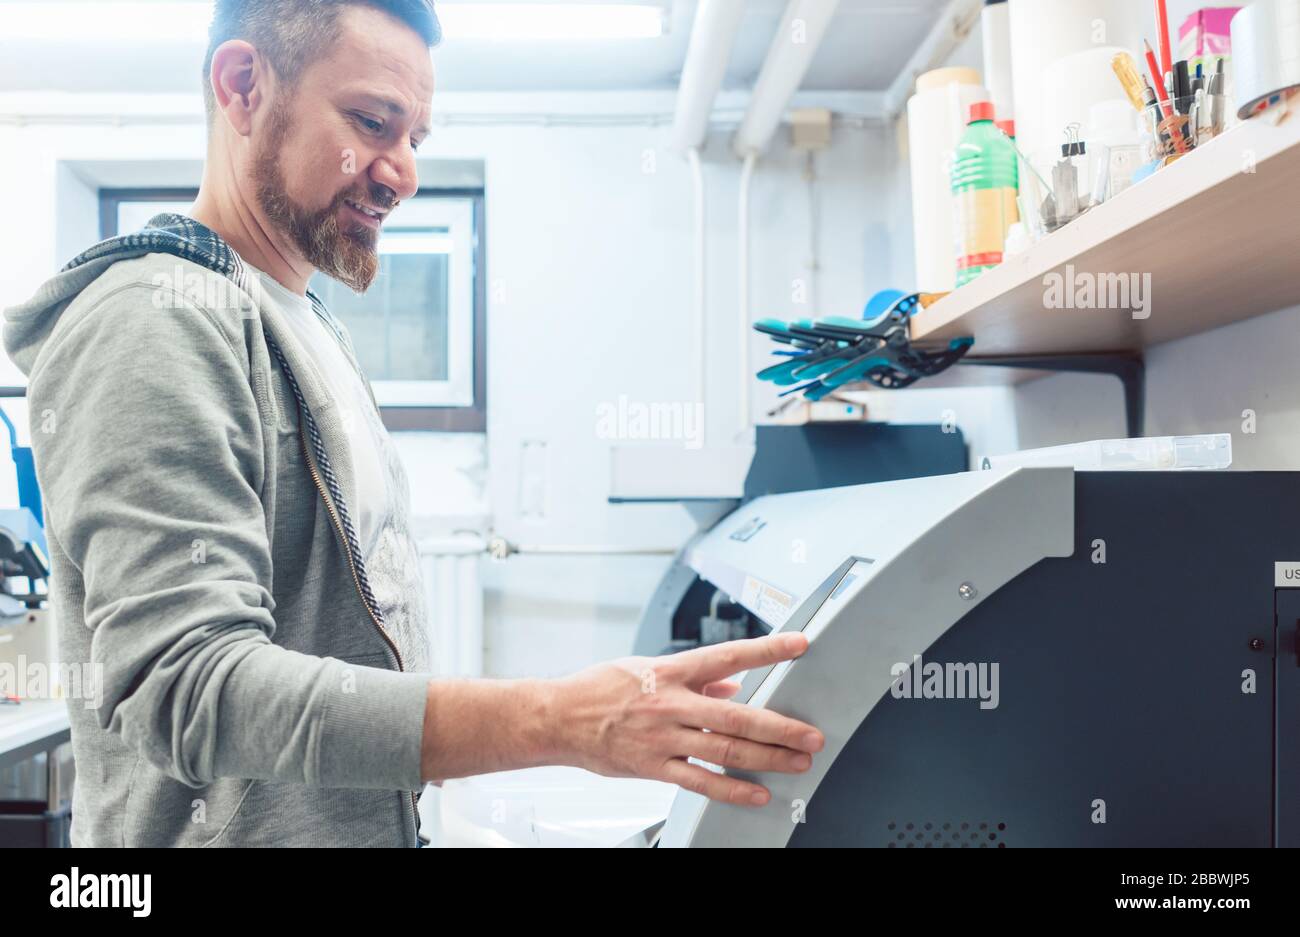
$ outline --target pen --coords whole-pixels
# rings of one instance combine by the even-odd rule
[[[1214,135],[1223,131],[1224,111],[1225,60],[1221,57],[1217,63],[1216,72],[1209,78],[1209,91],[1211,98],[1211,122]]]
[[[1162,103],[1162,111],[1167,118],[1172,112],[1168,106],[1168,97],[1165,86],[1161,80],[1162,73],[1157,62],[1150,43],[1144,40],[1145,54],[1150,72],[1152,83]]]
[[[1144,100],[1146,112],[1161,114],[1156,92],[1149,82],[1144,80],[1143,85]],[[1159,117],[1156,121],[1155,133],[1163,149],[1166,143],[1170,142],[1170,135],[1163,129],[1167,117]]]
[[[1158,103],[1158,98],[1156,92],[1149,82],[1144,79],[1143,84],[1144,105],[1148,109],[1154,106]]]
[[[1170,98],[1174,77],[1172,72],[1164,74],[1164,82],[1161,81],[1161,76],[1154,52],[1149,42],[1144,41],[1145,53],[1148,65],[1152,73],[1154,92],[1160,96],[1161,105],[1156,114],[1157,133],[1164,132],[1178,154],[1187,153],[1187,147],[1182,134],[1174,125],[1175,110]]]
[[[1220,95],[1224,93],[1225,73],[1224,69],[1225,61],[1221,58],[1219,58],[1216,71],[1208,77],[1207,84],[1207,90],[1212,95]]]

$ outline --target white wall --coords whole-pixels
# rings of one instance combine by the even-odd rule
[[[1151,436],[1231,432],[1235,470],[1300,470],[1300,377],[1296,365],[1300,351],[1300,306],[1152,348],[1147,355],[1146,434]],[[1025,384],[1017,395],[1015,412],[1022,446],[1033,447],[1125,435],[1119,382],[1107,378],[1061,375]]]
[[[693,398],[691,204],[687,162],[666,151],[667,128],[555,129],[513,127],[439,133],[434,152],[451,157],[481,156],[487,163],[490,286],[489,495],[498,531],[524,543],[676,547],[695,527],[678,505],[607,505],[610,441],[596,435],[596,408],[624,396],[642,403],[684,401]],[[640,609],[667,564],[665,559],[608,558],[570,559],[521,556],[489,568],[488,648],[490,669],[495,673],[554,672],[627,651]],[[891,130],[875,128],[838,130],[835,145],[818,159],[821,251],[817,312],[858,316],[870,292],[893,284],[900,246],[889,234],[892,172],[897,156]],[[710,441],[726,441],[737,426],[738,337],[737,234],[738,167],[722,133],[711,139],[704,163],[708,196],[708,403],[705,415]],[[809,213],[801,159],[781,139],[757,170],[753,186],[752,315],[790,318],[810,311],[794,300],[793,282],[807,275]],[[538,438],[548,443],[548,513],[543,521],[519,517],[521,445]],[[907,421],[939,422],[945,401],[916,398]],[[775,402],[775,393],[756,388],[752,407],[758,417]],[[771,346],[758,338],[750,342],[756,367]]]

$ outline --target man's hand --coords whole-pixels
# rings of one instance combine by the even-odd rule
[[[594,667],[554,683],[549,709],[554,720],[552,741],[564,761],[604,775],[645,778],[669,782],[716,800],[750,806],[766,805],[771,795],[764,787],[687,763],[689,758],[746,771],[804,772],[811,766],[811,754],[822,750],[825,738],[813,727],[770,711],[728,701],[741,687],[728,679],[739,672],[799,657],[807,648],[808,640],[801,634],[781,634],[723,644],[656,658],[628,658]]]

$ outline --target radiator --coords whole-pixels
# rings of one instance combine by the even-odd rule
[[[484,669],[484,651],[483,630],[484,606],[481,572],[485,543],[478,535],[466,534],[424,539],[419,544],[424,580],[428,599],[430,639],[435,675],[445,677],[481,677]]]

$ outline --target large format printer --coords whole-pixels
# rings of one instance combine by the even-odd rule
[[[741,808],[678,793],[659,841],[662,846],[779,846],[860,845],[907,847],[1297,845],[1300,819],[1291,792],[1300,782],[1300,634],[1300,475],[1293,473],[1075,471],[1068,467],[1009,467],[926,478],[770,495],[745,502],[683,548],[645,612],[636,646],[639,654],[774,630],[804,632],[812,643],[802,659],[746,675],[738,700],[800,718],[823,729],[828,743],[805,775],[754,775],[774,796],[765,809]]]

